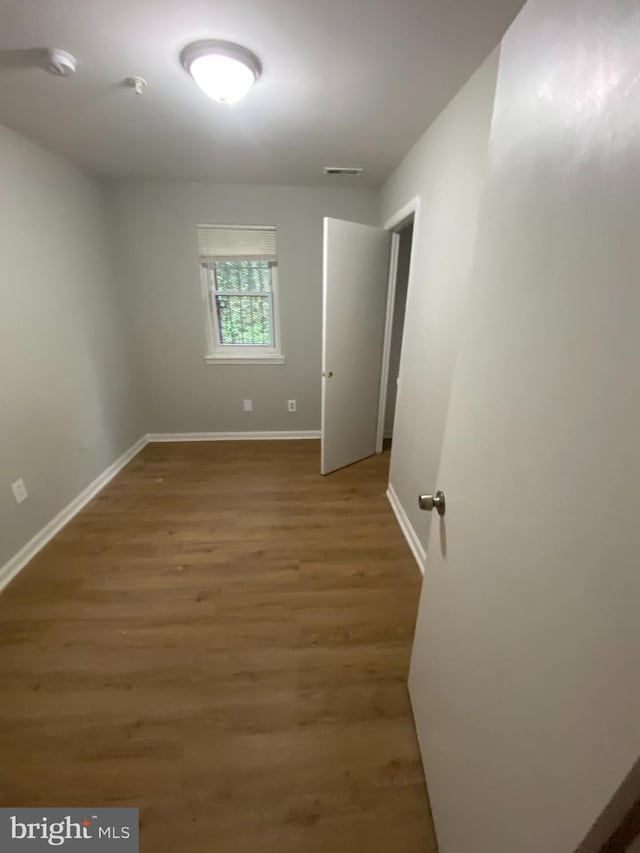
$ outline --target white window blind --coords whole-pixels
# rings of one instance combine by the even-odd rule
[[[202,260],[233,260],[238,259],[276,262],[276,229],[272,227],[251,227],[211,226],[199,225],[197,229],[199,255]]]

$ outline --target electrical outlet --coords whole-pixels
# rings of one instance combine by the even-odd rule
[[[26,500],[28,497],[28,492],[25,484],[22,479],[19,479],[13,483],[12,483],[11,487],[16,503],[19,504]]]
[[[297,410],[297,401],[295,400],[288,400],[288,411],[291,412],[296,412]]]
[[[251,412],[253,411],[253,407],[252,400],[248,399],[244,399],[246,400],[243,400],[243,411],[246,412]]]

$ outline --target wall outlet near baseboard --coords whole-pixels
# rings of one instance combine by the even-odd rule
[[[14,482],[11,485],[12,492],[14,497],[17,504],[20,504],[28,498],[28,492],[25,484],[23,479],[19,479]]]
[[[243,400],[243,411],[246,412],[252,412],[253,410],[253,404],[251,399],[247,399]]]
[[[297,410],[297,401],[295,400],[288,400],[288,411],[291,412],[296,412]]]

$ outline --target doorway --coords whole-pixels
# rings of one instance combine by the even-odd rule
[[[389,345],[389,355],[386,382],[386,399],[381,407],[382,413],[383,446],[386,450],[392,441],[396,407],[407,297],[413,233],[413,216],[397,233],[398,237],[398,246],[395,279],[395,283]]]
[[[411,274],[412,258],[416,243],[420,200],[417,196],[385,224],[385,230],[390,231],[392,235],[389,270],[389,276],[380,386],[380,394],[377,429],[376,452],[380,453],[392,443],[401,371],[401,360],[407,301]]]

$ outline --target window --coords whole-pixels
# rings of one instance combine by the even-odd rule
[[[264,363],[284,363],[279,337],[276,242],[275,227],[198,226],[198,239],[203,288],[207,313],[208,361],[215,363],[231,363],[249,361]]]

